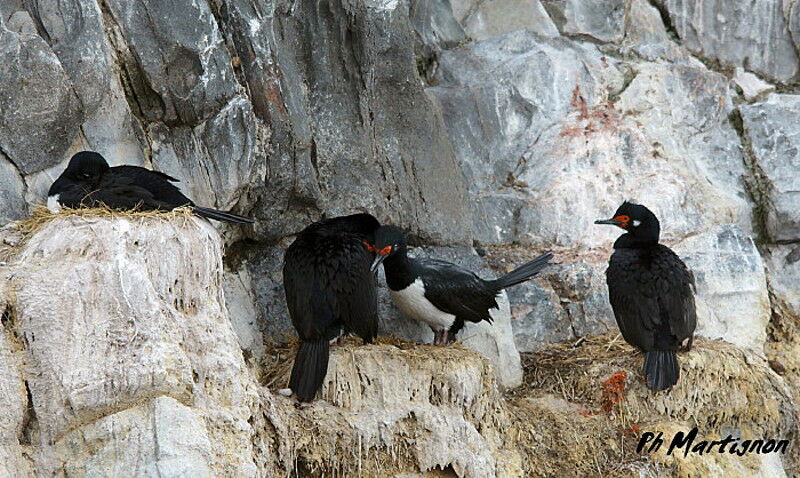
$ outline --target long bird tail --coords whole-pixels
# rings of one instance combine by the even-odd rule
[[[491,282],[499,290],[507,288],[511,286],[519,284],[528,280],[537,274],[549,264],[549,260],[553,258],[553,254],[549,252],[539,256],[532,260],[522,265],[510,272]]]
[[[226,222],[237,223],[255,223],[254,219],[238,215],[228,212],[203,207],[193,206],[192,210],[199,216]]]
[[[643,368],[643,374],[646,380],[647,386],[651,391],[659,391],[668,389],[677,383],[680,372],[676,352],[672,350],[652,350],[646,353]]]
[[[292,370],[289,387],[301,402],[307,402],[313,400],[316,393],[321,386],[327,372],[329,357],[329,342],[326,340],[310,342],[302,341],[297,352]]]

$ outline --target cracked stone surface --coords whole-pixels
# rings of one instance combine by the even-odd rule
[[[640,200],[660,215],[664,239],[686,259],[698,279],[699,334],[737,344],[755,362],[767,356],[788,383],[800,385],[800,365],[794,364],[797,309],[793,288],[800,238],[797,149],[800,7],[796,0],[600,0],[357,0],[353,1],[173,0],[7,0],[0,7],[0,224],[19,219],[34,209],[74,152],[93,148],[112,163],[155,167],[180,179],[181,188],[199,203],[257,217],[254,227],[221,226],[216,248],[226,247],[225,299],[213,296],[231,317],[223,335],[228,352],[244,350],[248,363],[262,360],[270,344],[293,334],[281,290],[282,252],[297,231],[319,218],[365,210],[406,229],[418,251],[460,262],[489,277],[543,250],[554,249],[560,260],[538,279],[507,291],[508,304],[496,326],[463,336],[491,360],[505,385],[519,382],[518,353],[538,353],[553,344],[616,331],[606,295],[603,273],[616,231],[594,226],[591,221],[609,215],[623,199]],[[212,387],[239,379],[193,377],[196,361],[186,349],[218,339],[196,327],[142,318],[134,348],[145,343],[169,361],[142,364],[141,375],[91,388],[88,377],[113,377],[131,357],[121,342],[130,338],[130,324],[87,320],[72,304],[32,350],[46,373],[28,381],[37,420],[29,415],[23,377],[30,362],[19,354],[21,336],[6,333],[0,341],[0,357],[12,357],[0,375],[0,391],[15,402],[1,418],[0,471],[17,477],[62,468],[72,474],[120,472],[193,474],[281,475],[294,458],[284,445],[264,442],[285,464],[218,455],[216,441],[235,427],[228,449],[251,447],[247,418],[213,407],[236,408],[232,397],[199,394],[204,379]],[[47,340],[69,341],[79,333],[115,358],[113,371],[69,366],[91,349],[50,350]],[[383,292],[381,298],[382,330],[422,343],[431,340],[425,327],[402,319]],[[276,410],[285,406],[247,381],[241,400],[259,400]],[[110,466],[105,459],[68,458],[74,450],[98,450],[97,457],[147,457]],[[53,317],[35,319],[22,308],[15,313],[38,333]],[[44,463],[30,461],[41,437],[51,439]],[[40,313],[55,299],[42,293],[26,302]],[[478,476],[491,465],[466,464],[455,472]],[[190,424],[196,431],[178,443],[167,435]],[[74,257],[76,270],[103,251],[85,249],[89,256]],[[297,416],[284,415],[275,427],[293,428]],[[217,233],[195,223],[205,241]],[[131,425],[149,419],[147,431]],[[169,337],[185,333],[180,345]],[[438,454],[425,463],[445,462]]]

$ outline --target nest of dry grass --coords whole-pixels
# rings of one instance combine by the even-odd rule
[[[190,208],[183,207],[168,211],[138,210],[116,210],[105,207],[81,208],[77,209],[62,207],[59,213],[53,213],[43,205],[36,205],[28,217],[22,220],[12,223],[3,231],[6,238],[0,246],[0,261],[7,261],[13,258],[16,254],[33,235],[52,221],[58,219],[68,219],[75,218],[90,219],[103,218],[107,219],[122,218],[144,221],[153,220],[174,220],[178,218],[185,221],[194,217]]]

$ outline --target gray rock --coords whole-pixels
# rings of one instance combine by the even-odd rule
[[[243,351],[247,351],[252,356],[259,358],[264,354],[264,342],[263,335],[260,325],[259,315],[256,306],[256,298],[253,289],[253,282],[247,267],[243,267],[235,272],[226,271],[223,277],[223,286],[225,295],[226,307],[231,318],[231,323],[239,341],[239,345]]]
[[[534,352],[551,343],[567,341],[574,338],[574,334],[566,307],[562,305],[561,299],[552,287],[548,283],[542,284],[543,280],[536,280],[527,282],[508,289],[507,293],[511,304],[512,327],[516,346],[520,352]]]
[[[512,306],[514,336],[517,346],[521,352],[530,352],[538,350],[552,343],[574,340],[589,334],[598,334],[618,330],[610,307],[605,280],[606,263],[595,263],[580,259],[573,262],[551,265],[542,273],[541,278],[518,285],[508,290]]]
[[[208,3],[188,0],[178,0],[170,2],[153,2],[142,0],[111,0],[106,3],[130,50],[131,55],[122,57],[123,67],[129,79],[135,113],[149,121],[161,121],[170,125],[196,125],[216,114],[231,100],[238,90],[229,54]]]
[[[647,0],[631,0],[625,18],[625,35],[621,45],[623,51],[632,52],[635,56],[652,61],[660,59],[675,63],[702,68],[702,63],[693,56],[684,48],[673,41],[666,29],[658,9]]]
[[[794,241],[800,239],[800,163],[800,141],[796,129],[800,115],[800,95],[773,94],[764,102],[740,107],[746,135],[752,143],[752,150],[755,157],[762,199],[762,205],[768,234],[771,241]]]
[[[300,2],[290,15],[275,16],[273,29],[281,32],[272,50],[280,67],[280,98],[291,121],[291,136],[279,136],[283,132],[273,131],[273,150],[268,166],[267,187],[260,198],[258,217],[264,235],[285,236],[287,230],[296,231],[324,212],[328,216],[350,213],[355,210],[368,210],[384,221],[402,225],[426,240],[439,243],[467,243],[471,235],[462,218],[468,214],[465,183],[444,130],[439,112],[423,89],[417,72],[413,32],[409,24],[407,5],[396,2],[335,2],[322,12],[314,2]]]
[[[256,152],[256,121],[249,99],[236,97],[212,118],[193,128],[171,128],[159,123],[152,125],[147,132],[152,144],[152,162],[154,168],[184,181],[183,191],[198,204],[228,210],[243,198],[264,172],[266,158]]]
[[[33,34],[16,34],[6,29],[0,20],[0,64],[4,65],[0,73],[0,148],[24,175],[33,173],[60,162],[77,136],[83,117],[78,100],[68,77],[58,59],[44,40]]]
[[[88,117],[101,105],[109,89],[113,76],[109,74],[111,69],[110,48],[103,28],[101,11],[98,2],[91,0],[40,0],[36,2],[29,2],[31,12],[41,23],[44,35],[69,77],[82,104],[84,115]]]
[[[114,77],[110,82],[109,88],[105,93],[102,100],[92,114],[88,116],[82,126],[83,140],[80,149],[94,150],[102,154],[113,165],[125,164],[143,166],[148,166],[145,155],[149,145],[144,137],[144,131],[137,119],[131,111],[118,77]]]
[[[453,0],[453,10],[461,14],[458,19],[463,26],[470,38],[479,40],[519,30],[529,30],[545,36],[559,36],[558,30],[539,0]]]
[[[734,107],[726,78],[702,68],[645,63],[637,65],[635,76],[614,102],[607,100],[607,88],[617,86],[621,75],[612,62],[593,49],[560,39],[546,39],[519,31],[501,38],[472,43],[469,47],[443,53],[440,71],[442,86],[430,89],[442,104],[450,135],[475,199],[472,204],[476,231],[488,234],[475,239],[490,243],[515,241],[545,247],[555,245],[592,247],[609,245],[616,232],[599,230],[592,221],[610,215],[624,199],[639,200],[658,212],[667,235],[681,237],[701,231],[713,224],[735,223],[746,230],[750,230],[750,208],[743,182],[745,168],[739,139],[728,118]],[[528,57],[538,51],[548,53],[558,45],[550,65],[542,54]],[[574,70],[561,71],[570,61],[575,61]],[[574,71],[585,72],[585,78],[578,76],[577,90]]]
[[[760,79],[755,75],[746,71],[740,67],[736,67],[732,81],[742,90],[742,94],[747,101],[753,101],[758,100],[775,91],[774,85],[772,85]]]
[[[779,315],[778,320],[786,321],[788,325],[795,322],[795,318],[800,318],[800,289],[798,285],[800,281],[800,244],[789,244],[785,245],[770,245],[764,258],[766,264],[770,298],[774,314]],[[787,325],[787,330],[792,328]]]
[[[256,257],[246,264],[252,283],[252,289],[254,296],[257,315],[257,321],[264,338],[268,341],[281,343],[286,341],[287,336],[296,336],[286,306],[282,275],[284,248],[278,247],[267,247],[257,250]]]
[[[528,203],[531,191],[526,183],[516,180],[533,166],[529,151],[571,111],[570,100],[576,85],[589,105],[603,102],[608,90],[621,87],[623,78],[611,59],[605,57],[593,46],[579,44],[559,38],[545,38],[530,32],[520,31],[465,46],[442,54],[437,75],[438,86],[429,89],[441,106],[448,133],[475,201],[471,203],[476,239],[488,243],[500,243],[518,239],[526,230],[514,231],[519,211]]]
[[[755,71],[780,82],[786,82],[796,78],[800,64],[793,40],[797,35],[790,31],[782,0],[656,0],[668,12],[672,25],[683,45],[698,55]]]
[[[0,152],[0,225],[9,221],[21,219],[27,212],[28,206],[24,199],[25,186],[21,175],[14,165]]]
[[[563,33],[571,35],[585,35],[604,42],[617,42],[623,39],[624,33],[624,24],[626,5],[626,0],[601,0],[588,2],[579,0],[566,0],[564,8],[564,15],[566,22],[563,27]]]
[[[746,347],[762,352],[766,334],[766,327],[770,317],[770,306],[763,260],[751,237],[736,226],[729,225],[712,228],[708,231],[688,238],[674,245],[673,249],[685,262],[695,276],[697,293],[696,302],[698,321],[696,334],[715,339],[720,338],[739,346]]]
[[[444,49],[451,48],[468,39],[464,30],[454,17],[449,0],[412,0],[410,7],[409,20],[418,38],[417,55],[430,62],[435,62],[435,57]]]

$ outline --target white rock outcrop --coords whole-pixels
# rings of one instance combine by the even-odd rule
[[[23,408],[31,407],[26,418],[31,444],[39,451],[30,455],[38,475],[51,476],[61,470],[79,475],[179,476],[256,475],[248,420],[257,397],[256,383],[247,372],[229,319],[222,290],[222,241],[210,222],[196,218],[79,217],[56,217],[31,236],[7,270],[7,302],[14,316],[4,333],[21,341],[18,355],[32,402],[21,401]]]

